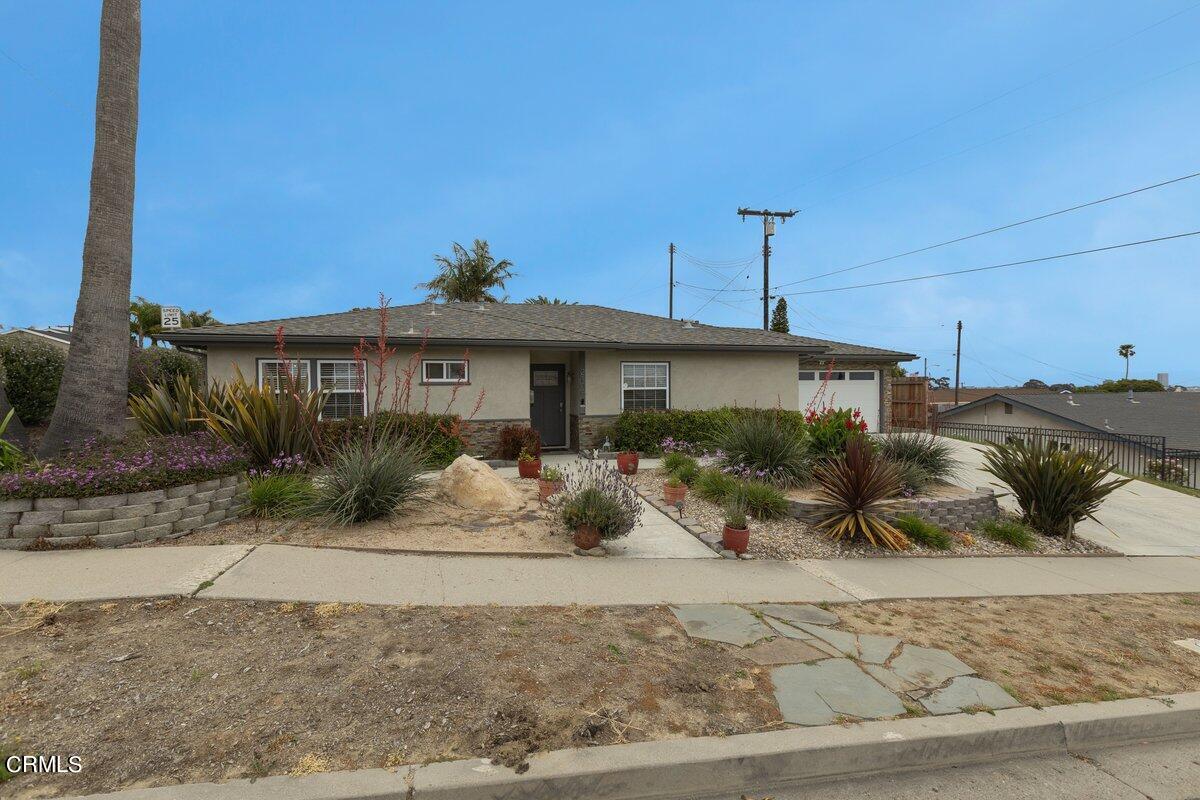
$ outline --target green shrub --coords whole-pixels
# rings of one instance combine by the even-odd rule
[[[735,407],[724,407],[719,409],[648,411],[623,411],[612,426],[613,444],[618,451],[631,450],[652,454],[661,453],[664,440],[670,439],[678,446],[709,447],[717,433],[732,418],[743,415],[765,413],[762,409]],[[799,411],[769,410],[780,425],[793,432],[801,432],[805,426],[803,414]]]
[[[402,437],[372,444],[363,440],[346,443],[333,451],[326,466],[326,472],[315,484],[314,495],[307,512],[342,526],[388,517],[407,504],[425,494],[429,486],[419,478],[426,467],[427,454]]]
[[[265,465],[278,456],[303,456],[311,461],[318,448],[317,421],[327,395],[325,390],[310,391],[304,390],[276,392],[269,388],[246,382],[236,367],[236,379],[219,390],[202,410],[208,428],[225,442],[242,449],[254,464]]]
[[[727,497],[741,504],[751,514],[757,519],[763,520],[780,518],[786,516],[789,510],[789,504],[786,498],[779,489],[769,484],[757,481],[738,481],[732,491]]]
[[[819,412],[811,411],[806,415],[809,449],[813,458],[837,458],[845,453],[849,442],[853,439],[861,439],[867,428],[859,411],[846,408],[828,408]]]
[[[168,383],[151,383],[144,395],[131,395],[129,399],[129,412],[142,432],[152,435],[186,434],[208,429],[203,415],[207,399],[197,394],[190,377],[184,373],[176,376]],[[215,386],[208,395],[209,399],[220,395],[223,390]]]
[[[294,517],[304,515],[315,496],[315,490],[312,482],[306,475],[291,473],[275,473],[254,476],[250,477],[243,507],[248,514],[262,518]]]
[[[877,444],[883,456],[901,467],[906,485],[918,491],[930,482],[949,482],[961,464],[953,456],[954,451],[952,445],[937,437],[923,432],[901,433],[890,433],[878,439]]]
[[[52,345],[22,341],[0,341],[0,373],[3,377],[6,394],[10,404],[16,411],[16,416],[24,425],[35,425],[49,418],[54,408],[65,364],[65,353]]]
[[[803,435],[780,423],[775,412],[764,412],[737,414],[723,423],[714,435],[712,443],[723,455],[723,463],[741,478],[769,482],[784,488],[798,485],[808,480],[811,474],[806,442]]]
[[[632,531],[640,518],[641,506],[638,495],[615,470],[598,461],[589,461],[568,472],[564,493],[564,499],[559,508],[560,517],[565,528],[570,532],[582,525],[594,525],[598,530],[602,539],[611,539],[625,535]]]
[[[909,544],[905,535],[880,515],[882,504],[899,492],[901,486],[899,473],[895,465],[879,456],[865,437],[858,436],[848,440],[846,453],[842,457],[826,459],[815,467],[814,476],[819,486],[818,497],[831,506],[819,525],[832,539],[863,538],[873,545],[896,550],[903,549]]]
[[[460,417],[450,414],[442,415],[422,412],[408,413],[379,410],[375,427],[377,441],[380,437],[398,434],[422,443],[422,449],[427,453],[429,469],[441,469],[448,465],[464,452],[467,444],[461,432],[462,423]],[[361,440],[369,427],[370,417],[354,417],[349,419],[320,421],[318,428],[323,448],[333,450],[352,441]]]
[[[894,521],[894,525],[910,539],[929,548],[939,550],[948,550],[952,549],[954,541],[950,534],[941,527],[913,515],[901,515]]]
[[[710,468],[701,470],[700,474],[695,479],[693,485],[694,490],[699,498],[718,504],[724,504],[737,487],[738,480],[732,476],[715,469]]]
[[[527,425],[513,424],[501,429],[495,457],[503,460],[514,461],[518,459],[523,450],[534,456],[540,456],[541,450],[541,443],[540,436],[536,430]]]
[[[172,385],[177,377],[186,376],[194,387],[202,385],[203,379],[201,364],[197,357],[182,352],[176,349],[163,347],[152,347],[143,349],[136,348],[131,351],[129,362],[128,393],[132,396],[140,396],[148,393],[152,384]]]
[[[676,477],[685,485],[692,486],[702,470],[696,458],[677,452],[665,454],[663,461],[663,467],[667,473]]]
[[[686,464],[698,464],[697,460],[691,456],[681,452],[670,452],[664,454],[662,458],[662,466],[666,471],[671,472]]]
[[[1022,522],[1048,535],[1069,536],[1076,523],[1085,518],[1094,518],[1094,513],[1112,491],[1130,482],[1131,478],[1112,478],[1113,468],[1091,453],[1080,451],[1066,451],[1040,437],[1030,444],[1020,441],[1009,444],[990,444],[984,452],[984,470],[992,474],[1009,487],[1022,512]]]
[[[15,409],[10,409],[0,422],[0,472],[16,470],[23,462],[24,458],[19,446],[3,438],[7,428],[15,416]]]
[[[1018,521],[1001,519],[999,520],[985,520],[979,524],[978,529],[981,533],[994,540],[1006,543],[1023,550],[1033,550],[1037,541],[1028,526]]]

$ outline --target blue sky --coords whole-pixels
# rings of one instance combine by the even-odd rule
[[[242,2],[145,2],[133,290],[162,302],[209,309],[226,322],[319,313],[370,304],[380,290],[399,303],[418,300],[434,253],[479,236],[516,265],[513,300],[539,293],[665,315],[668,241],[702,260],[752,259],[760,248],[761,226],[734,215],[739,205],[801,209],[774,240],[772,283],[790,282],[1200,170],[1200,10],[1189,0],[1167,2],[841,3],[558,3]],[[889,287],[792,296],[792,332],[891,347],[929,356],[932,374],[951,373],[954,320],[964,320],[963,381],[970,385],[1121,377],[1120,342],[1137,344],[1133,374],[1200,385],[1194,342],[1200,237],[1078,258]],[[0,281],[0,320],[5,326],[70,322],[77,290],[92,142],[99,1],[0,3]],[[1194,230],[1200,217],[1200,178],[1054,219],[788,288],[807,291],[1017,260]],[[675,312],[719,324],[758,326],[762,307],[751,292],[713,293],[680,286]],[[678,257],[676,279],[703,287],[761,288],[761,264],[707,271]]]

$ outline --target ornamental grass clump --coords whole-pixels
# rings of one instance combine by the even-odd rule
[[[375,442],[369,440],[348,443],[337,448],[328,456],[325,471],[314,480],[314,494],[307,512],[339,526],[345,526],[389,517],[426,493],[429,485],[419,478],[427,464],[427,457],[419,442],[410,441],[401,435]]]
[[[662,467],[667,473],[677,478],[685,485],[692,486],[701,473],[701,468],[696,458],[676,451],[663,456]]]
[[[862,538],[874,545],[899,551],[909,546],[906,535],[881,516],[882,505],[901,490],[901,477],[895,465],[879,456],[864,437],[856,436],[848,440],[844,457],[823,461],[814,469],[814,477],[819,487],[817,497],[831,507],[818,525],[834,540]]]
[[[146,491],[208,480],[245,471],[248,461],[242,451],[205,433],[182,436],[140,437],[118,442],[90,440],[52,460],[0,475],[0,498],[55,497],[88,497]]]
[[[767,410],[731,416],[714,435],[713,444],[723,455],[722,462],[723,470],[740,478],[770,483],[782,488],[797,486],[807,481],[811,475],[811,466],[806,442],[802,435],[782,424],[775,414]]]
[[[877,440],[878,449],[885,458],[899,466],[904,484],[915,491],[920,491],[932,482],[949,482],[961,465],[953,456],[953,449],[950,444],[933,435],[921,432],[890,433]]]
[[[952,549],[954,542],[953,537],[944,529],[915,515],[909,514],[898,516],[894,522],[895,527],[905,534],[909,539],[928,548],[943,551]]]
[[[570,532],[586,524],[598,528],[601,539],[614,539],[625,535],[632,531],[640,519],[642,507],[636,492],[621,475],[601,461],[589,461],[567,472],[559,513],[563,525]]]
[[[1014,519],[989,519],[979,523],[978,529],[981,533],[989,538],[1012,546],[1022,550],[1033,550],[1036,545],[1036,539],[1032,531],[1023,523]]]
[[[244,513],[261,518],[285,518],[302,516],[307,513],[316,495],[312,480],[308,476],[298,473],[281,472],[255,475],[250,477],[243,505]]]
[[[1096,455],[1081,451],[1067,451],[1040,437],[1029,443],[1018,441],[1007,444],[992,444],[984,451],[984,470],[992,474],[1010,489],[1020,508],[1022,522],[1045,534],[1066,537],[1070,542],[1076,523],[1086,518],[1095,520],[1094,513],[1112,491],[1130,482],[1131,478],[1111,478],[1114,472],[1112,467]]]
[[[693,482],[693,487],[697,495],[704,500],[722,505],[738,486],[738,480],[729,474],[711,468],[703,469]]]
[[[726,499],[735,502],[746,509],[753,517],[759,520],[775,519],[784,517],[789,509],[788,501],[779,489],[772,485],[756,481],[740,481],[734,487]]]

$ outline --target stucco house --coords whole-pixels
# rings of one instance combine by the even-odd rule
[[[70,328],[65,326],[52,326],[44,329],[32,328],[11,328],[0,332],[0,337],[7,337],[1,341],[18,341],[24,343],[46,345],[64,351],[69,350],[71,338]]]
[[[699,409],[731,405],[803,409],[820,387],[826,371],[831,373],[825,399],[837,406],[860,407],[872,431],[887,428],[892,367],[915,358],[913,354],[753,329],[715,326],[591,305],[424,303],[389,308],[388,338],[402,365],[426,342],[414,388],[418,408],[428,396],[430,410],[444,410],[458,386],[451,412],[469,415],[481,390],[484,398],[471,422],[473,450],[489,451],[503,426],[521,422],[537,428],[546,448],[592,448],[602,443],[603,429],[624,410]],[[334,418],[370,412],[368,393],[359,384],[352,349],[362,339],[375,340],[380,320],[376,308],[338,313],[179,330],[163,335],[174,345],[206,352],[209,379],[230,380],[238,367],[247,380],[278,381],[282,368],[273,351],[276,329],[283,328],[289,359],[296,359],[299,380],[333,389],[323,415]],[[375,374],[367,374],[367,386],[374,386]]]

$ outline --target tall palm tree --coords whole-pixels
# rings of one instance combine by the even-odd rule
[[[160,304],[152,302],[141,296],[137,296],[130,304],[130,320],[129,325],[130,333],[136,337],[138,347],[143,348],[148,337],[153,345],[157,346],[157,335],[162,333],[161,320],[162,308]]]
[[[129,303],[132,262],[132,239],[141,37],[140,0],[103,0],[100,24],[100,47],[89,214],[83,249],[81,285],[74,317],[72,339],[52,419],[38,451],[44,457],[60,452],[67,443],[95,436],[121,436],[125,429],[129,348]]]
[[[1130,358],[1135,355],[1135,346],[1132,344],[1121,344],[1118,349],[1118,355],[1125,359],[1125,380],[1129,380]]]
[[[428,290],[427,300],[441,299],[448,302],[501,302],[489,291],[493,289],[504,289],[505,281],[515,276],[512,270],[513,264],[508,259],[496,261],[491,254],[487,240],[474,239],[472,250],[468,251],[456,242],[452,243],[453,253],[450,257],[435,254],[433,258],[439,269],[439,274],[431,280],[416,287]]]
[[[211,309],[202,311],[192,310],[182,312],[182,326],[185,328],[192,328],[201,327],[207,325],[222,325],[222,323],[213,316]]]

